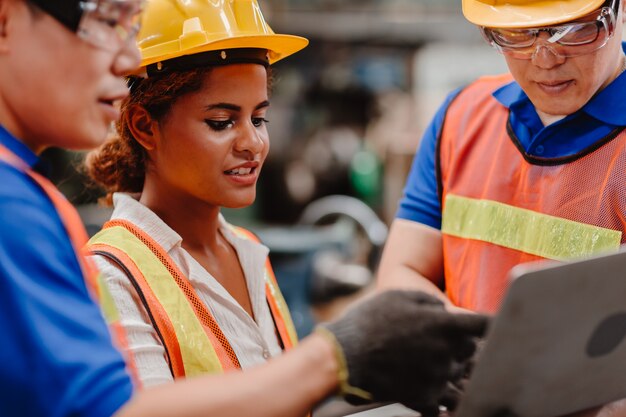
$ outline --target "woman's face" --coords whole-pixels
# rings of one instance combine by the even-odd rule
[[[256,195],[256,183],[269,150],[266,114],[269,106],[267,88],[267,72],[263,66],[255,64],[237,64],[213,68],[205,74],[202,87],[197,91],[178,98],[166,116],[155,125],[155,149],[149,151],[151,163],[151,175],[155,175],[159,183],[171,196],[204,202],[210,205],[234,208],[248,206],[254,202]]]

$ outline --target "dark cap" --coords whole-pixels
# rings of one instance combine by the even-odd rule
[[[77,31],[82,15],[83,11],[80,5],[81,1],[77,0],[26,0],[28,1],[55,18],[73,32]]]
[[[246,63],[252,63],[262,65],[268,68],[269,64],[268,52],[264,49],[252,48],[237,48],[233,49],[228,49],[208,51],[179,57],[151,64],[146,67],[148,77],[161,75],[176,71],[184,71],[196,68],[237,64]]]

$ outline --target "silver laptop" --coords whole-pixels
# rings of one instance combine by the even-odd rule
[[[623,248],[617,253],[570,263],[541,262],[517,266],[511,272],[511,286],[488,332],[486,345],[481,352],[461,403],[455,417],[504,417],[512,415],[523,417],[553,417],[603,404],[626,397],[626,252]]]

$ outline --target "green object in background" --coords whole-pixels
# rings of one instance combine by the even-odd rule
[[[382,165],[380,160],[375,153],[367,149],[362,149],[353,156],[350,166],[350,182],[358,197],[371,206],[377,206],[381,200],[382,182]]]

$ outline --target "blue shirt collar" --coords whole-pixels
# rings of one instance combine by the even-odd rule
[[[38,164],[40,160],[38,156],[34,153],[22,142],[5,129],[1,124],[0,127],[0,143],[29,165],[32,169]]]
[[[604,123],[616,126],[626,126],[626,100],[624,100],[623,92],[626,91],[626,72],[622,72],[618,77],[589,101],[581,110],[590,116]],[[530,104],[530,100],[521,88],[517,82],[514,81],[494,91],[493,95],[501,104],[510,109],[520,108]],[[622,42],[622,49],[626,51],[626,42]]]
[[[623,94],[626,89],[626,72],[622,72],[614,81],[601,91],[586,104],[582,109],[589,115],[601,121],[612,125],[621,126],[626,126],[626,101]]]
[[[516,81],[512,81],[512,82],[501,87],[492,93],[493,97],[497,100],[504,106],[510,109],[511,107],[520,102],[529,100],[527,96]]]

